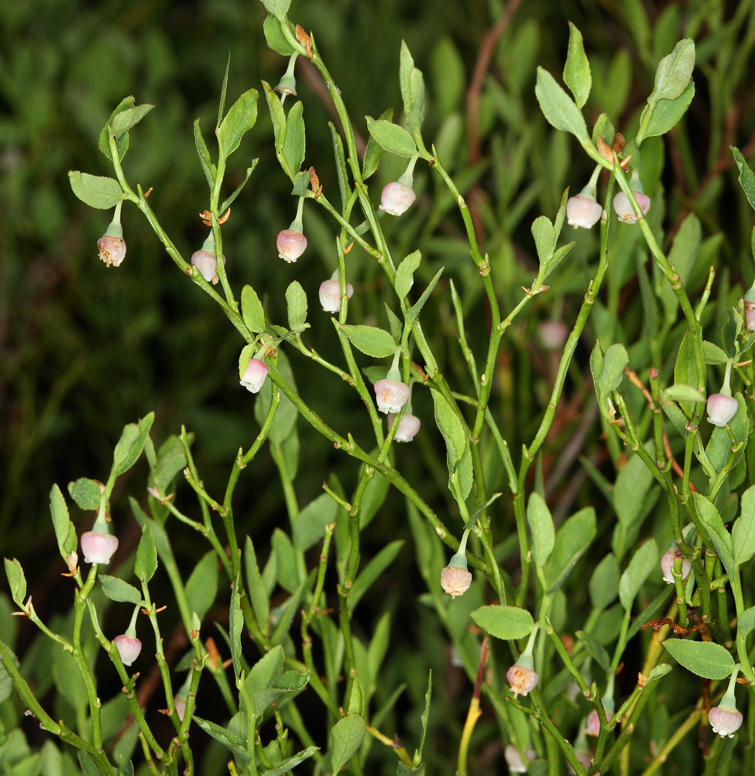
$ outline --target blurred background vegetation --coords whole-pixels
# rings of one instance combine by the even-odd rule
[[[206,232],[197,215],[207,206],[206,184],[194,150],[191,124],[198,116],[210,149],[223,72],[230,54],[229,102],[264,79],[275,86],[287,63],[264,44],[262,5],[246,0],[109,0],[39,0],[0,4],[0,552],[23,562],[38,611],[44,612],[58,579],[48,505],[50,487],[82,476],[104,478],[123,425],[156,410],[152,437],[158,445],[183,424],[196,435],[195,458],[210,493],[223,489],[235,452],[258,432],[251,399],[238,385],[236,361],[242,343],[214,304],[178,272],[137,211],[126,206],[122,219],[129,252],[121,269],[108,269],[97,259],[96,242],[109,223],[109,214],[88,209],[70,193],[67,170],[112,174],[96,140],[113,107],[127,94],[157,107],[133,132],[124,170],[131,183],[154,188],[149,202],[185,258],[200,247]],[[512,0],[415,0],[295,0],[289,18],[311,30],[364,139],[364,116],[400,108],[397,53],[405,38],[429,89],[424,137],[436,145],[472,206],[482,244],[490,253],[504,312],[518,300],[537,263],[529,225],[542,212],[553,218],[566,185],[579,192],[592,169],[573,139],[546,126],[533,93],[537,64],[561,76],[571,20],[581,29],[592,66],[593,90],[584,112],[589,125],[604,111],[630,140],[660,60],[684,36],[697,41],[696,95],[684,120],[667,136],[643,144],[645,189],[653,198],[650,220],[667,245],[688,212],[696,212],[703,226],[700,257],[688,283],[699,289],[711,264],[718,269],[715,297],[735,299],[753,280],[750,246],[751,212],[737,184],[728,145],[738,145],[751,163],[755,144],[753,85],[754,3],[708,0],[668,3],[637,0]],[[296,202],[273,154],[272,127],[262,98],[258,122],[234,156],[226,187],[229,194],[253,158],[261,160],[223,232],[231,285],[253,284],[276,320],[285,320],[284,289],[296,278],[310,295],[310,320],[317,318],[316,289],[334,270],[333,227],[314,206],[304,209],[309,251],[293,266],[276,257],[275,235],[293,220]],[[627,230],[605,292],[591,319],[542,462],[547,496],[557,518],[587,503],[607,505],[577,455],[615,477],[600,431],[586,360],[596,338],[634,344],[633,368],[650,366],[636,269],[644,254]],[[553,275],[551,292],[526,309],[501,352],[493,408],[513,452],[532,434],[551,387],[554,360],[537,338],[537,321],[551,317],[572,324],[597,254],[597,235],[580,229],[568,270]],[[418,247],[423,251],[422,283],[446,265],[442,291],[451,277],[464,297],[469,338],[480,359],[487,327],[479,287],[452,201],[420,162],[416,173],[417,207],[389,229],[397,258]],[[418,619],[411,633],[394,641],[392,670],[408,677],[419,645],[443,667],[445,641],[432,614],[401,596],[398,580],[418,577],[412,552],[403,552],[390,579],[375,588],[366,622],[393,608]],[[272,458],[263,450],[236,489],[240,529],[265,545],[274,526],[285,524],[285,507]],[[328,120],[334,118],[324,84],[300,57],[297,77],[307,128],[306,166],[314,165],[331,201],[338,199]],[[295,377],[307,402],[339,429],[367,439],[363,408],[353,392],[290,351]],[[445,478],[435,466],[437,445],[428,398],[415,388],[414,408],[428,432],[400,451],[406,476],[435,507],[445,508]],[[300,422],[301,463],[295,484],[301,505],[315,497],[333,470],[349,490],[357,467]],[[448,293],[439,294],[425,324],[452,382],[467,392]],[[356,287],[355,318],[386,325],[380,296],[382,278],[373,263],[355,250],[350,267]],[[363,551],[410,535],[402,501],[390,493]],[[145,463],[125,476],[113,501],[114,518],[128,524],[126,492],[144,500]],[[334,334],[324,322],[307,333],[305,340],[338,362]],[[207,548],[186,532],[175,540],[189,567]],[[383,158],[372,197],[403,170],[400,160]],[[426,678],[419,670],[411,698],[420,700]],[[122,549],[133,549],[139,533],[133,525]],[[456,697],[451,673],[444,692]],[[419,474],[429,462],[436,479]],[[73,509],[80,531],[90,528]]]

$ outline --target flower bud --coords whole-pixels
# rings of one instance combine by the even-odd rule
[[[537,686],[539,679],[538,675],[534,668],[517,662],[508,669],[506,676],[511,690],[515,698],[519,695],[527,696],[527,694]]]
[[[174,704],[178,717],[182,722],[184,717],[186,706],[186,699],[175,695],[174,700]]]
[[[92,531],[82,534],[81,539],[81,547],[84,557],[84,561],[91,564],[108,564],[112,556],[115,552],[118,546],[118,538],[111,534]]]
[[[400,420],[394,439],[396,442],[410,442],[419,430],[421,424],[419,418],[409,413],[405,413]],[[390,428],[393,423],[395,417],[395,413],[389,413],[387,417],[387,422]]]
[[[713,731],[722,737],[733,737],[734,733],[739,729],[743,721],[743,717],[742,713],[735,709],[731,709],[723,708],[719,706],[710,710],[709,715],[709,721],[712,727]]]
[[[75,575],[78,567],[78,552],[74,551],[68,554],[67,554],[65,559],[70,573],[71,575]]]
[[[707,400],[707,405],[708,421],[715,426],[720,427],[724,427],[731,421],[738,411],[738,403],[735,398],[722,394],[711,394]]]
[[[98,240],[97,244],[99,251],[99,258],[108,266],[112,265],[116,267],[120,266],[126,254],[126,245],[125,240],[121,237],[105,234]]]
[[[661,561],[661,566],[664,581],[670,584],[674,583],[673,569],[676,557],[682,557],[681,575],[681,579],[686,579],[690,572],[692,567],[691,561],[681,556],[674,547],[663,554]]]
[[[627,195],[621,192],[613,199],[613,208],[620,220],[628,224],[633,224],[637,222],[638,218],[634,211]],[[649,197],[643,193],[638,192],[634,192],[635,198],[644,216],[649,211],[651,202]]]
[[[441,585],[445,593],[451,595],[453,600],[457,596],[461,596],[468,590],[471,585],[473,578],[472,574],[465,568],[454,565],[449,565],[442,569],[441,574]]]
[[[563,346],[569,334],[569,329],[562,321],[554,320],[543,320],[538,325],[538,333],[541,341],[544,347],[550,350],[560,350]]]
[[[239,382],[249,391],[253,393],[258,393],[268,374],[268,367],[264,362],[258,359],[252,358],[247,365],[243,376]]]
[[[402,382],[389,379],[383,379],[376,382],[374,386],[379,412],[388,413],[398,413],[410,398],[410,390],[408,386]]]
[[[566,207],[567,223],[575,227],[590,228],[596,224],[601,218],[603,211],[603,207],[595,199],[582,194],[568,198]]]
[[[280,232],[277,237],[277,247],[279,257],[290,263],[295,262],[303,253],[307,246],[307,240],[303,233],[289,229],[285,229]]]
[[[339,312],[341,304],[341,296],[340,283],[337,279],[327,280],[322,282],[319,289],[319,299],[324,311],[334,313]],[[354,292],[354,288],[350,283],[346,283],[346,293],[347,299],[351,298]]]
[[[142,642],[138,639],[129,637],[125,635],[120,635],[113,639],[124,665],[129,666],[135,661],[140,653],[142,646]]]
[[[600,719],[598,713],[594,708],[587,717],[586,731],[587,735],[598,736],[600,732]]]
[[[509,744],[506,748],[504,753],[507,765],[510,773],[527,773],[527,763],[524,762],[518,750],[513,744]],[[532,749],[526,749],[525,756],[527,762],[531,762],[536,759],[536,752]]]
[[[207,250],[202,249],[193,253],[191,257],[191,264],[197,267],[200,273],[207,282],[211,282],[214,286],[218,283],[219,279],[217,272],[217,257],[215,253]],[[225,256],[222,256],[224,266],[226,262]]]
[[[385,186],[382,192],[380,208],[389,214],[395,216],[400,216],[410,207],[415,200],[416,196],[411,186],[398,182],[391,182]]]
[[[748,300],[745,296],[744,300],[745,320],[746,327],[748,331],[755,331],[755,302]]]

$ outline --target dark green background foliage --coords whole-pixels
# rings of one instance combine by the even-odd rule
[[[195,153],[191,124],[198,116],[210,149],[218,95],[230,51],[229,103],[264,79],[275,85],[287,63],[264,44],[261,5],[240,0],[84,3],[72,0],[0,2],[0,551],[23,562],[38,611],[52,611],[58,569],[46,571],[56,552],[48,515],[49,488],[82,477],[104,478],[122,426],[155,410],[152,436],[157,445],[183,425],[196,434],[193,452],[209,492],[222,489],[235,452],[257,434],[253,400],[238,384],[236,364],[241,341],[215,306],[179,273],[134,207],[124,206],[123,223],[129,254],[117,271],[98,262],[95,243],[108,224],[108,214],[88,209],[70,193],[68,169],[106,175],[111,169],[95,142],[112,109],[126,95],[157,106],[133,133],[124,165],[130,182],[153,188],[149,202],[186,259],[207,234],[197,215],[207,206],[206,184]],[[648,221],[664,228],[668,243],[689,211],[702,222],[702,241],[686,282],[691,297],[698,294],[712,265],[718,274],[713,296],[732,303],[753,280],[749,250],[752,213],[738,188],[729,143],[752,155],[755,124],[752,82],[755,18],[747,3],[560,2],[529,0],[517,8],[500,39],[494,39],[489,66],[477,86],[477,141],[470,151],[470,104],[464,96],[503,4],[498,2],[307,0],[293,4],[291,18],[313,33],[364,140],[364,115],[378,116],[391,105],[399,112],[398,53],[405,38],[430,90],[423,134],[439,151],[473,209],[482,245],[490,253],[504,313],[516,303],[538,264],[529,224],[542,212],[553,218],[566,185],[578,193],[592,169],[572,138],[547,126],[534,97],[537,64],[560,76],[571,20],[581,29],[592,65],[593,89],[585,109],[589,127],[602,111],[631,140],[659,60],[684,36],[697,41],[696,96],[686,116],[670,135],[643,143],[645,191],[654,199]],[[582,456],[611,482],[615,479],[598,418],[587,359],[595,339],[626,344],[635,371],[651,366],[646,334],[654,323],[640,303],[638,233],[620,225],[606,286],[586,329],[540,469],[549,503],[557,520],[590,503],[598,510],[598,537],[610,543],[611,525],[601,528],[600,511],[612,509],[577,457]],[[261,160],[222,233],[231,285],[253,284],[275,319],[285,320],[284,290],[296,278],[310,296],[310,343],[325,355],[336,351],[336,336],[316,303],[318,286],[335,269],[334,227],[308,202],[303,216],[310,249],[298,263],[286,266],[276,256],[275,235],[293,220],[296,202],[274,156],[270,118],[261,98],[258,123],[232,159],[225,190],[231,192],[254,157]],[[392,641],[382,680],[389,689],[406,680],[411,706],[402,729],[416,735],[428,666],[434,667],[445,716],[435,718],[436,744],[426,757],[441,771],[457,741],[468,700],[461,669],[449,667],[446,638],[431,611],[415,602],[424,585],[407,548],[371,592],[358,616],[370,630],[382,611],[393,611]],[[423,324],[444,371],[457,389],[472,394],[459,349],[447,281],[452,277],[464,300],[470,342],[480,363],[487,320],[481,290],[452,200],[420,161],[415,176],[418,203],[403,219],[387,226],[395,256],[422,249],[421,287],[444,265],[446,271]],[[513,326],[500,354],[492,409],[513,452],[531,438],[549,396],[555,363],[536,337],[537,321],[550,317],[572,324],[597,252],[597,234],[579,229],[576,248],[549,281],[552,290],[535,301]],[[285,523],[285,506],[274,466],[266,449],[245,473],[235,495],[239,529],[264,548],[274,527]],[[423,420],[423,434],[399,451],[403,474],[439,512],[448,498],[441,443],[428,394],[415,388],[414,411]],[[300,391],[312,409],[369,446],[365,413],[354,392],[292,351],[290,357]],[[297,78],[307,126],[306,166],[314,165],[331,202],[338,199],[330,133],[330,99],[317,73],[300,57]],[[295,485],[301,506],[317,496],[332,471],[352,489],[357,467],[300,422],[301,457]],[[386,326],[382,275],[369,257],[355,249],[348,277],[356,287],[354,320]],[[363,558],[393,539],[411,539],[403,501],[392,492],[363,543]],[[207,550],[199,539],[176,531],[177,548],[188,568]],[[146,466],[141,462],[118,486],[142,500]],[[380,186],[402,173],[401,159],[385,157],[376,176]],[[126,493],[114,493],[113,511],[127,525]],[[490,490],[506,490],[502,472],[490,462]],[[453,611],[463,628],[467,612],[482,601],[466,601]],[[654,720],[658,741],[673,724],[659,712]],[[499,519],[514,524],[507,494],[500,502]],[[124,550],[135,548],[138,530],[123,535]],[[495,722],[491,714],[477,728],[486,739]],[[90,527],[73,508],[79,532]],[[696,754],[680,748],[679,763]],[[722,311],[710,330],[720,332]]]

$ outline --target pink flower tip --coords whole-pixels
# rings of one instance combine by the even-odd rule
[[[410,394],[410,390],[408,386],[402,382],[387,379],[383,379],[376,382],[374,386],[379,412],[388,413],[395,413],[399,412],[409,399]]]
[[[322,282],[319,289],[319,299],[323,309],[326,312],[335,313],[340,311],[341,303],[341,296],[340,283],[337,279],[327,280]],[[354,292],[352,284],[346,282],[346,295],[347,299],[351,298]]]
[[[207,250],[200,250],[193,253],[191,257],[191,264],[196,267],[205,280],[215,285],[218,283],[219,279],[217,272],[217,257],[215,253]],[[226,262],[225,256],[222,256],[224,266]]]
[[[290,263],[295,262],[303,253],[307,246],[307,238],[300,232],[294,231],[290,229],[280,231],[277,237],[277,247],[279,257]]]
[[[603,207],[596,200],[581,194],[568,199],[566,207],[567,223],[575,228],[590,228],[596,224],[601,218],[603,211]]]
[[[126,245],[125,240],[121,237],[110,236],[106,234],[101,237],[97,243],[99,251],[99,258],[108,266],[112,265],[116,267],[120,266],[126,254]]]
[[[670,549],[661,557],[661,566],[664,581],[670,584],[674,583],[673,569],[675,563],[676,557],[682,557],[675,549]],[[682,558],[681,573],[682,579],[686,579],[690,572],[692,567],[691,563],[687,558]]]
[[[117,648],[123,664],[129,666],[136,660],[140,653],[142,646],[140,639],[133,639],[125,635],[120,635],[115,637],[114,642]]]
[[[743,721],[743,717],[742,713],[735,709],[726,709],[719,707],[715,707],[709,711],[709,721],[714,732],[723,737],[733,737],[734,733],[739,729]]]
[[[81,547],[85,562],[92,564],[108,564],[116,550],[118,546],[118,538],[112,534],[90,531],[81,535]]]
[[[566,324],[561,321],[555,320],[543,320],[538,325],[538,333],[541,341],[544,347],[550,350],[558,350],[562,348],[569,334],[569,330]]]
[[[380,208],[389,214],[395,216],[400,216],[410,207],[415,200],[416,196],[412,188],[405,184],[397,182],[391,182],[384,187],[382,192]]]
[[[518,695],[528,696],[526,695],[537,686],[539,679],[537,672],[534,669],[518,663],[516,663],[507,670],[506,677],[515,699]]]
[[[626,194],[621,192],[613,199],[613,208],[620,220],[628,224],[635,224],[638,218]],[[648,196],[639,192],[634,192],[635,198],[644,216],[649,211],[651,202]]]
[[[594,708],[588,715],[585,734],[597,737],[600,732],[600,719],[597,711]]]
[[[720,427],[724,427],[733,419],[737,412],[738,408],[738,403],[735,398],[721,394],[711,394],[707,400],[707,405],[708,421],[715,426]]]
[[[264,382],[268,373],[268,367],[264,362],[258,359],[251,358],[239,383],[248,389],[247,390],[253,393],[258,393]]]
[[[410,442],[419,431],[421,423],[418,417],[405,412],[400,421],[394,439],[396,442]],[[387,417],[388,426],[392,426],[395,417],[395,413],[389,413]]]

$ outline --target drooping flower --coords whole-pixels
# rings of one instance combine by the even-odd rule
[[[709,721],[714,732],[723,737],[733,737],[734,733],[739,729],[743,721],[743,714],[737,710],[735,695],[736,679],[741,664],[737,663],[731,675],[727,690],[718,707],[714,708],[709,711]]]
[[[730,359],[727,363],[724,381],[720,393],[710,395],[707,400],[707,407],[708,421],[712,424],[718,427],[725,427],[733,418],[736,414],[738,409],[738,403],[736,399],[732,397],[730,385],[730,378],[732,362]]]
[[[81,535],[81,547],[85,562],[92,564],[108,564],[116,550],[119,542],[117,537],[108,533],[97,531],[89,531]]]
[[[296,218],[293,220],[288,229],[283,230],[278,234],[276,243],[279,257],[290,263],[295,262],[303,253],[307,246],[307,240],[303,233],[303,217],[302,219],[304,197],[299,197],[299,201],[298,205]]]
[[[511,690],[515,699],[519,695],[525,696],[536,687],[539,681],[539,676],[532,666],[530,667],[521,663],[521,656],[518,662],[510,667],[506,675]]]
[[[465,552],[470,529],[466,529],[463,534],[458,550],[451,558],[448,565],[441,570],[441,585],[445,593],[451,595],[452,599],[465,593],[471,585],[473,578],[471,572],[468,571],[468,564]]]
[[[243,375],[240,380],[240,384],[252,393],[257,393],[264,383],[268,373],[268,368],[264,361],[256,358],[251,358],[247,365]]]
[[[140,653],[142,645],[141,641],[136,638],[131,638],[126,635],[120,635],[115,637],[114,642],[117,648],[123,664],[129,666],[135,661]]]
[[[341,303],[341,293],[340,282],[336,279],[331,279],[322,282],[319,289],[319,299],[323,309],[326,312],[335,313],[340,311]],[[351,299],[354,292],[352,284],[346,282],[346,293],[347,299]]]
[[[282,94],[281,105],[284,103],[286,96],[291,95],[296,96],[296,80],[294,74],[295,63],[298,56],[298,52],[294,51],[289,60],[286,72],[274,90]]]
[[[105,234],[98,240],[97,245],[99,252],[99,257],[107,266],[111,266],[119,267],[125,257],[127,251],[125,240],[121,237],[110,236]]]
[[[408,400],[410,395],[410,389],[405,383],[387,378],[376,382],[374,386],[377,402],[378,410],[384,413],[398,413]]]
[[[674,584],[673,570],[677,556],[682,558],[681,573],[682,580],[686,579],[690,572],[692,567],[691,563],[688,559],[683,557],[677,550],[675,546],[663,554],[661,561],[661,566],[664,581],[670,584]]]
[[[389,214],[395,216],[399,216],[406,212],[416,199],[416,196],[411,186],[396,181],[388,184],[384,187],[381,196],[381,203],[380,208]]]
[[[590,228],[596,224],[601,218],[603,211],[602,205],[592,198],[583,194],[580,194],[568,199],[566,209],[567,223],[575,228]]]
[[[594,736],[598,736],[600,732],[600,720],[598,712],[594,709],[588,714],[585,732],[587,735]]]
[[[638,218],[626,194],[621,192],[614,197],[613,204],[614,210],[621,221],[630,224],[635,224]],[[649,197],[643,193],[639,192],[634,192],[635,198],[643,214],[646,215],[650,208],[651,202]]]
[[[203,249],[193,253],[191,257],[191,264],[196,267],[204,279],[214,285],[218,284],[219,278],[217,271],[217,257],[215,252]],[[223,263],[225,266],[226,260],[223,254]]]
[[[396,432],[393,439],[398,442],[410,442],[419,431],[421,423],[417,416],[405,412],[400,421]],[[387,417],[388,426],[392,426],[395,414],[390,412]]]

